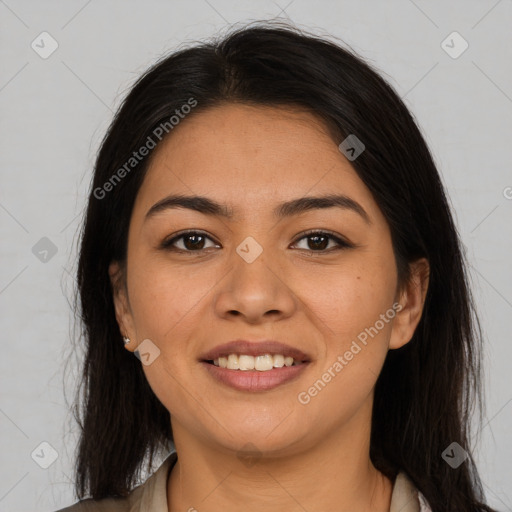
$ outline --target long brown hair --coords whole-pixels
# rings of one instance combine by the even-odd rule
[[[432,157],[416,123],[397,93],[377,72],[351,49],[280,22],[260,22],[234,30],[222,38],[177,51],[152,66],[134,85],[115,116],[98,153],[80,240],[76,304],[82,328],[81,339],[85,352],[82,373],[76,391],[74,415],[81,429],[77,456],[75,491],[79,499],[126,496],[132,489],[145,459],[149,471],[155,454],[173,443],[169,413],[151,390],[138,359],[125,350],[115,315],[108,267],[111,260],[126,261],[127,235],[133,204],[148,167],[149,156],[144,158],[103,194],[98,193],[163,121],[167,120],[192,97],[198,102],[191,116],[222,102],[240,102],[257,105],[286,105],[308,109],[326,122],[337,145],[352,133],[364,142],[366,149],[351,165],[371,192],[390,225],[400,284],[408,280],[408,263],[423,256],[430,262],[430,281],[423,315],[412,340],[401,349],[389,351],[376,385],[372,422],[370,456],[375,466],[392,480],[403,469],[437,512],[493,510],[484,504],[483,491],[471,453],[470,420],[476,403],[482,416],[480,354],[482,338],[468,284],[467,267],[445,192]],[[445,449],[455,441],[469,454],[466,461],[454,469],[441,457]]]

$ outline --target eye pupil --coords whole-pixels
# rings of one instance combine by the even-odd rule
[[[188,249],[203,249],[202,245],[198,245],[197,243],[197,239],[202,239],[202,243],[204,246],[204,238],[202,235],[196,234],[189,234],[183,236],[184,242],[184,246]],[[189,244],[188,245],[187,240],[194,239],[195,239],[196,241],[195,243]],[[201,244],[201,242],[198,243]]]
[[[328,243],[328,239],[329,237],[322,235],[311,235],[308,237],[310,241],[314,239],[313,245],[316,247],[311,247],[311,244],[307,244],[313,249],[324,249],[327,247]],[[319,239],[323,239],[323,242],[320,242],[319,243]],[[320,247],[315,244],[319,244],[320,243]]]

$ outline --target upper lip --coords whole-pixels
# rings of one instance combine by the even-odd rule
[[[300,350],[280,342],[272,340],[248,341],[239,339],[219,345],[202,354],[199,358],[204,361],[209,361],[214,360],[220,357],[226,357],[230,354],[248,355],[257,356],[268,354],[273,355],[280,354],[286,357],[290,355],[295,361],[307,362],[310,360],[309,356]]]

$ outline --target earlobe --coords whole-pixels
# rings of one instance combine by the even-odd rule
[[[113,261],[109,266],[109,273],[110,279],[116,318],[122,336],[134,340],[134,333],[130,307],[129,306],[126,289],[124,271],[120,264],[116,261]]]
[[[403,346],[411,340],[422,315],[429,283],[430,267],[427,258],[422,258],[409,264],[410,268],[410,278],[400,294],[398,301],[402,307],[395,317],[393,324],[389,345],[389,349],[397,349]]]

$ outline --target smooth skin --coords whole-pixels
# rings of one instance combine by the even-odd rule
[[[161,351],[158,357],[143,369],[153,391],[170,413],[178,460],[168,479],[167,494],[170,512],[195,509],[199,512],[237,511],[388,512],[393,483],[374,467],[368,455],[374,387],[388,351],[408,344],[420,319],[428,285],[428,263],[424,258],[411,264],[412,278],[400,289],[389,227],[375,200],[320,120],[310,113],[292,109],[227,103],[190,116],[181,122],[155,150],[148,172],[137,196],[130,221],[126,274],[116,261],[110,266],[117,320],[122,334],[132,339],[126,348],[132,352],[147,338]],[[235,339],[274,339],[299,348],[310,356],[311,362],[299,378],[265,392],[237,391],[214,380],[199,361],[199,356],[210,348]],[[374,324],[396,302],[402,308],[307,405],[299,402],[298,395],[311,387],[350,347],[359,334]],[[368,220],[351,208],[318,208],[278,219],[272,212],[280,204],[293,199],[343,193],[365,210]],[[186,208],[169,208],[145,218],[151,207],[170,194],[205,196],[233,210],[232,219]],[[250,264],[235,251],[247,237],[253,237],[264,251]],[[331,232],[352,246],[341,248],[333,238],[313,239],[302,234],[311,229]],[[188,229],[201,233],[175,240],[172,247],[162,248],[161,243]],[[249,463],[241,455],[252,450],[259,455]]]

